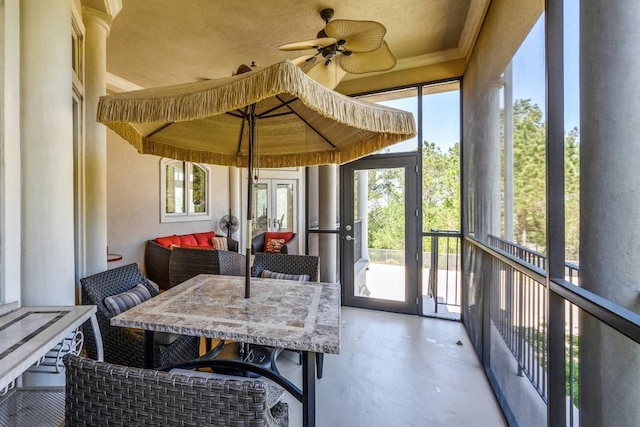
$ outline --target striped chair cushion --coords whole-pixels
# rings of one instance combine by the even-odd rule
[[[264,278],[281,279],[287,280],[304,281],[310,281],[310,276],[306,274],[299,275],[280,273],[264,269],[260,274],[260,277]]]
[[[213,249],[218,250],[222,250],[227,251],[228,249],[228,241],[226,237],[212,237],[211,241]]]
[[[128,291],[115,295],[104,298],[104,303],[110,313],[115,316],[151,298],[151,294],[144,284],[141,283],[132,289]]]

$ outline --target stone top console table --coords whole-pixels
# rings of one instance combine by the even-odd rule
[[[98,347],[98,357],[102,361],[102,343],[96,317],[96,306],[85,306],[19,307],[17,303],[11,303],[0,307],[0,393],[10,387],[16,379],[29,368],[42,359],[46,354],[50,350],[86,321],[91,320]]]

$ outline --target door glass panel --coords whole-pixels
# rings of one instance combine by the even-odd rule
[[[406,275],[405,268],[405,167],[356,171],[354,179],[354,222],[352,231],[354,258],[354,296],[404,302],[406,298],[405,279]]]
[[[276,210],[270,227],[275,231],[293,231],[294,193],[294,185],[291,183],[278,183],[276,186]]]
[[[252,214],[253,226],[252,236],[255,236],[261,233],[268,231],[268,222],[269,214],[268,210],[269,196],[269,188],[267,183],[255,183],[253,187],[253,210]]]

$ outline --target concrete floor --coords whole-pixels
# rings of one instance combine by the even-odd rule
[[[341,355],[325,355],[324,377],[317,381],[317,425],[321,427],[364,426],[474,426],[490,427],[507,426],[461,322],[388,313],[347,307],[342,308]],[[298,357],[296,353],[284,352],[277,361],[282,374],[299,386],[301,382],[301,368],[297,363]],[[301,405],[288,395],[284,398],[289,404],[290,427],[301,426]]]

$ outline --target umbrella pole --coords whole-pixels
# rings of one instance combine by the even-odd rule
[[[246,260],[245,283],[245,298],[250,298],[251,257],[252,245],[252,209],[253,199],[252,195],[253,189],[253,153],[255,136],[256,114],[255,115],[256,104],[255,103],[250,106],[248,118],[248,131],[249,135],[248,154],[248,197],[247,202],[246,233],[247,237],[246,242]]]

